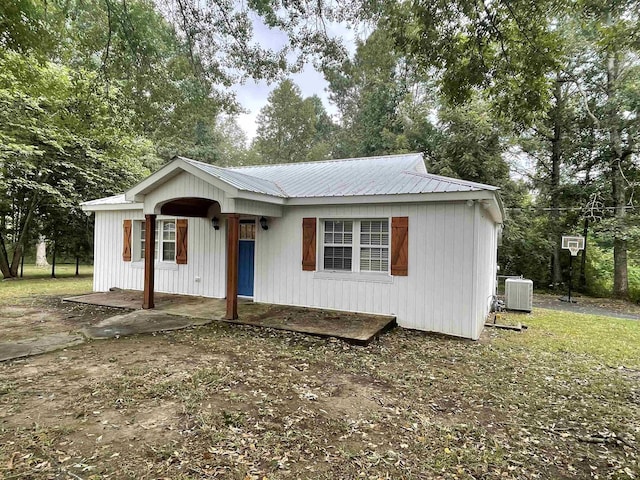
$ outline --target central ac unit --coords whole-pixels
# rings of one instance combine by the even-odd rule
[[[505,305],[507,310],[514,310],[530,312],[532,311],[533,296],[533,281],[528,279],[516,278],[508,278],[505,282]]]

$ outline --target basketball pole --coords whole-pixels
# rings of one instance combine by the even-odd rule
[[[570,251],[570,258],[569,271],[570,275],[568,285],[568,303],[572,303],[571,293],[572,289],[572,282],[573,272],[572,268],[573,260],[573,255]]]

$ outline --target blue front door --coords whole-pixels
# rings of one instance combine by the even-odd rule
[[[245,296],[252,297],[254,292],[254,264],[255,242],[255,236],[256,226],[254,221],[241,220],[239,235],[238,277],[238,294]]]

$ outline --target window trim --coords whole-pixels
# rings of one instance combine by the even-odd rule
[[[177,223],[175,218],[171,219],[165,219],[157,221],[156,243],[156,247],[157,257],[159,262],[168,263],[176,263],[177,247]],[[164,240],[164,225],[172,222],[174,227],[173,232],[174,237],[173,240]],[[165,244],[167,243],[173,244],[173,260],[165,260],[164,257]]]
[[[163,243],[170,243],[177,244],[177,218],[171,217],[156,220],[156,229],[154,255],[154,263],[160,265],[177,265],[176,261],[177,245],[174,249],[174,256],[173,260],[162,260]],[[143,264],[145,259],[142,253],[142,244],[145,243],[142,237],[142,226],[146,224],[144,219],[133,220],[132,237],[132,244],[133,248],[132,257],[133,263]],[[161,237],[163,230],[163,225],[168,222],[173,222],[176,228],[174,240],[165,240]]]
[[[348,219],[321,219],[321,236],[322,242],[321,249],[321,259],[322,271],[331,272],[342,272],[349,273],[354,271],[354,267],[355,237],[354,239],[355,221]],[[351,270],[341,269],[325,269],[325,247],[334,248],[351,248]],[[325,243],[325,222],[340,222],[344,223],[349,222],[351,223],[351,243]],[[331,233],[335,236],[336,233],[334,229]],[[342,233],[344,240],[345,229]],[[344,262],[344,257],[342,259]]]
[[[373,217],[359,217],[355,218],[341,217],[319,217],[319,246],[317,256],[317,264],[321,267],[316,270],[322,278],[328,275],[352,276],[355,274],[365,280],[374,276],[391,276],[391,217],[383,217],[375,216]],[[375,220],[387,221],[389,240],[388,245],[384,246],[376,246],[366,245],[362,248],[386,248],[388,252],[388,263],[386,271],[381,271],[361,270],[360,260],[361,248],[360,238],[362,221],[377,221]],[[337,270],[324,268],[324,256],[325,246],[346,246],[335,244],[325,244],[325,221],[333,221],[352,222],[352,266],[351,270]]]

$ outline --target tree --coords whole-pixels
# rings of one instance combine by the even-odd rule
[[[563,220],[560,214],[563,174],[584,175],[584,171],[578,171],[564,149],[575,120],[563,118],[566,102],[581,97],[583,110],[593,122],[592,135],[602,155],[598,166],[589,169],[606,175],[611,192],[608,199],[615,212],[609,224],[614,250],[614,295],[624,297],[628,295],[627,246],[631,230],[627,219],[636,185],[631,179],[636,177],[637,168],[638,106],[638,52],[637,29],[640,5],[636,0],[626,0],[569,2],[564,0],[477,2],[473,0],[435,1],[419,1],[414,2],[378,4],[380,20],[392,34],[398,54],[406,55],[423,77],[436,77],[440,93],[450,102],[463,105],[479,90],[490,99],[494,115],[511,119],[516,134],[533,127],[549,140],[546,147],[551,167],[549,175],[537,176],[547,182],[543,191],[550,200],[552,235],[555,239],[553,251],[553,279],[556,283],[560,276],[558,239]],[[573,228],[579,218],[573,218],[569,227]]]
[[[267,105],[261,109],[257,120],[258,126],[257,134],[253,146],[264,163],[287,163],[319,159],[314,157],[318,152],[313,148],[317,133],[316,128],[317,118],[323,116],[318,114],[316,103],[311,99],[303,99],[300,89],[292,81],[287,79],[280,83],[269,95]]]
[[[342,63],[325,68],[325,76],[329,83],[330,98],[336,105],[340,113],[341,130],[338,139],[337,155],[341,157],[388,154],[398,150],[397,138],[403,131],[403,123],[400,116],[400,107],[408,92],[405,78],[400,73],[400,60],[393,51],[391,37],[383,30],[377,29],[363,42],[358,42],[354,59],[345,59]]]
[[[148,172],[144,162],[153,163],[155,159],[148,142],[133,135],[130,128],[131,112],[119,108],[118,93],[114,87],[108,92],[96,88],[95,75],[84,70],[74,71],[47,62],[43,64],[30,57],[6,51],[0,58],[0,270],[5,278],[16,276],[20,258],[28,241],[38,233],[32,231],[35,219],[45,217],[55,209],[78,208],[80,202],[89,198],[112,194],[133,183]]]
[[[541,111],[545,111],[551,96],[552,79],[548,74],[556,69],[562,45],[552,24],[556,13],[567,6],[563,0],[478,2],[474,0],[418,0],[413,2],[379,4],[381,23],[391,34],[400,53],[407,56],[420,75],[426,78],[436,77],[440,91],[450,102],[465,103],[479,89],[485,91],[502,113],[526,125]]]

